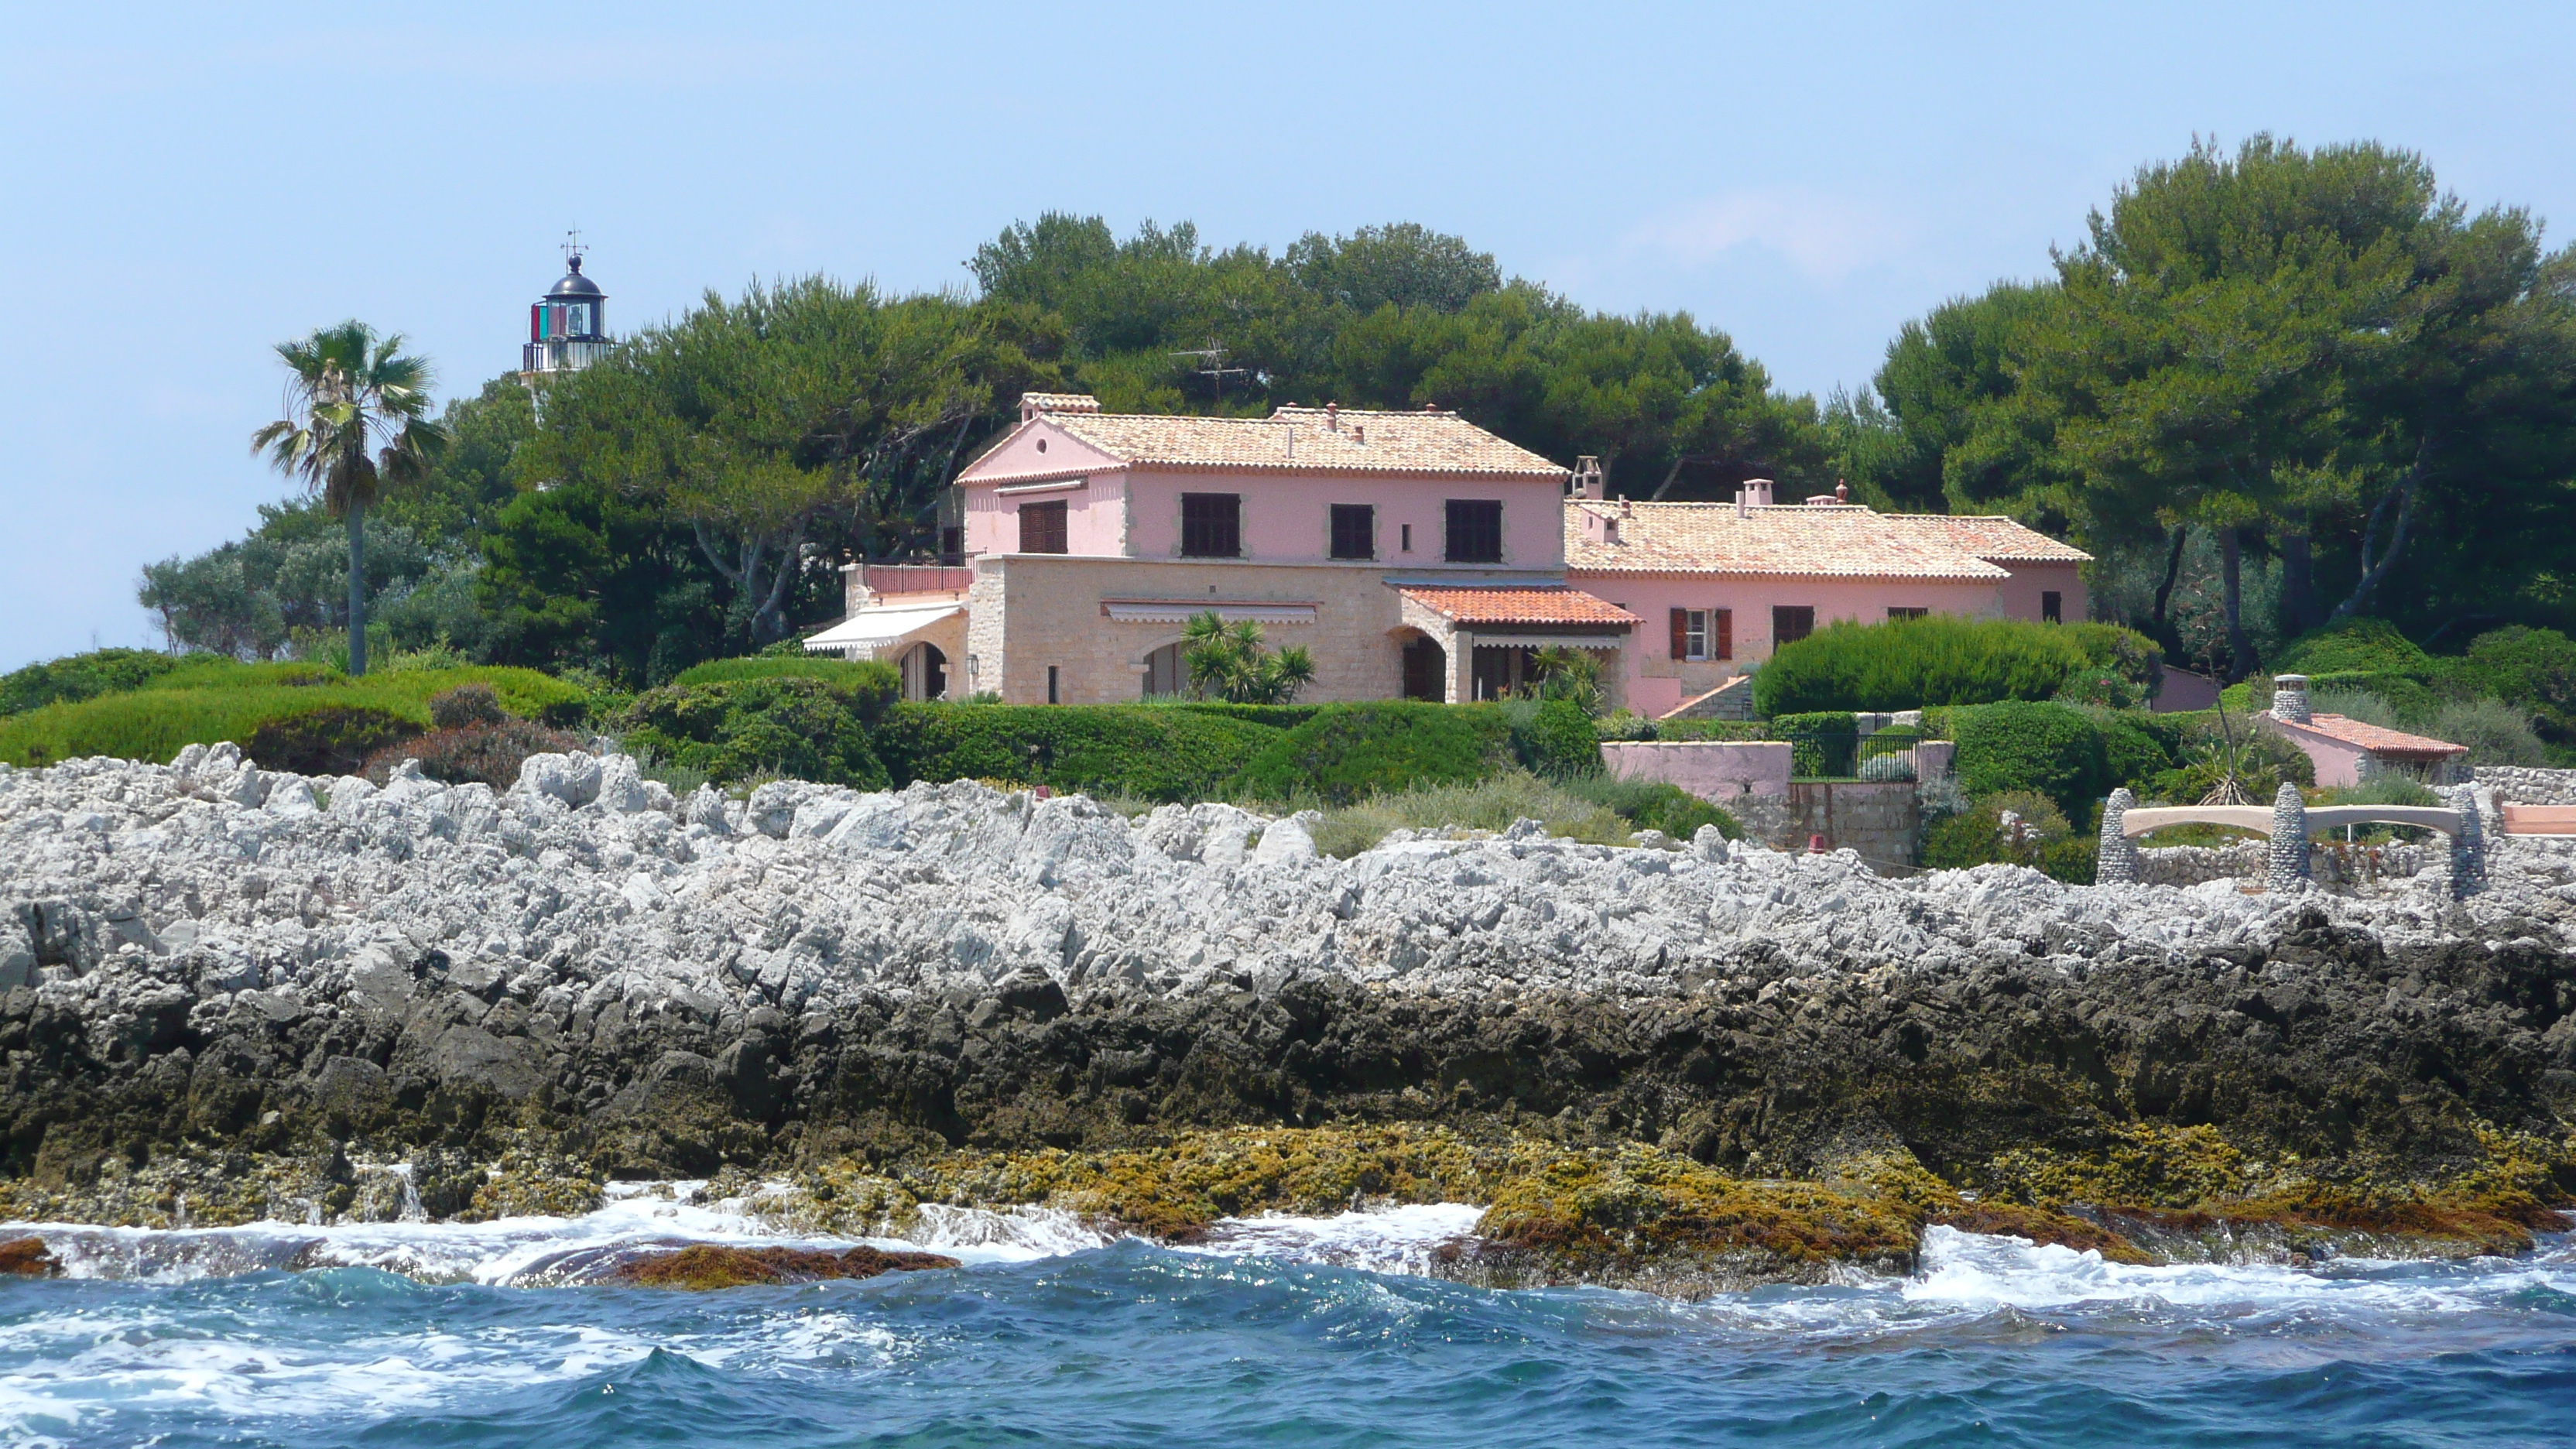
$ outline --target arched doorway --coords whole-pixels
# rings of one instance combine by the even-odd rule
[[[928,701],[942,699],[948,690],[947,662],[943,651],[929,642],[921,642],[906,651],[899,660],[903,698],[910,701]]]
[[[1402,648],[1403,697],[1409,700],[1443,702],[1447,701],[1448,671],[1446,652],[1438,642],[1424,634],[1406,643]]]
[[[1146,666],[1142,679],[1142,695],[1147,698],[1176,696],[1186,692],[1186,674],[1182,657],[1183,645],[1176,641],[1153,650],[1146,657]]]

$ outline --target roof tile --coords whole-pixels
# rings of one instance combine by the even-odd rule
[[[1462,625],[1534,624],[1634,625],[1644,622],[1639,616],[1581,590],[1563,587],[1439,587],[1409,586],[1400,588],[1400,594]]]
[[[1990,562],[2088,562],[2092,555],[2004,516],[1937,515],[1886,514],[1889,522],[1939,538],[1959,551]]]
[[[1565,477],[1567,470],[1541,455],[1516,446],[1448,411],[1403,412],[1339,409],[1329,416],[1323,408],[1281,407],[1268,418],[1231,418],[1061,410],[1049,404],[1041,407],[1041,417],[1077,439],[1131,464],[1369,472],[1415,472]],[[1065,395],[1031,395],[1045,400]]]
[[[2335,714],[2317,713],[2304,726],[2374,754],[2445,756],[2467,753],[2467,746],[2386,728]]]
[[[1769,505],[1739,511],[1734,503],[1585,503],[1566,508],[1564,526],[1567,567],[1574,572],[1703,573],[1836,577],[1884,577],[1996,581],[2010,577],[2008,571],[1960,550],[1945,534],[1910,526],[1859,505]],[[1617,522],[1614,541],[1585,528],[1585,515]]]

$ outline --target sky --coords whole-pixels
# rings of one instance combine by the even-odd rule
[[[963,261],[1004,226],[1052,210],[1198,226],[1204,240],[1283,248],[1300,236],[1406,219],[1461,235],[1517,273],[1604,311],[1688,310],[1804,393],[1865,384],[1904,321],[1998,279],[2037,277],[2138,165],[2265,130],[2310,144],[2369,138],[2419,151],[2470,205],[2510,204],[2576,226],[2576,8],[2494,4],[1516,5],[649,5],[44,6],[7,0],[0,27],[0,669],[99,645],[162,643],[133,593],[142,564],[236,538],[285,487],[246,447],[282,402],[274,343],[352,315],[408,337],[456,394],[515,367],[529,302],[558,276],[563,233],[580,228],[617,331],[678,314],[707,290],[814,271],[900,290],[971,286]]]

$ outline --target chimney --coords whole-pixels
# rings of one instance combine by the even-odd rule
[[[1617,500],[1619,505],[1621,518],[1633,517],[1633,505],[1625,495],[1620,495]]]
[[[1580,499],[1598,501],[1604,497],[1604,477],[1596,455],[1581,455],[1572,479],[1575,496]]]
[[[1338,431],[1338,406],[1337,401],[1328,401],[1325,410],[1326,422],[1328,429]]]
[[[1739,512],[1751,507],[1770,507],[1773,502],[1773,480],[1757,478],[1746,480],[1739,491]]]
[[[2309,681],[2306,676],[2293,674],[2275,675],[2275,697],[2270,713],[2273,718],[2287,723],[2310,724],[2312,719],[2308,688]]]
[[[1365,425],[1354,424],[1353,437],[1354,442],[1363,445],[1365,444]]]

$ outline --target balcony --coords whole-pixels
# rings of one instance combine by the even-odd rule
[[[615,344],[605,339],[591,340],[558,338],[523,344],[523,372],[534,373],[568,372],[585,368],[607,356]]]
[[[971,587],[974,575],[972,567],[878,563],[870,562],[858,566],[859,582],[870,594],[882,596],[949,594],[962,595]]]

